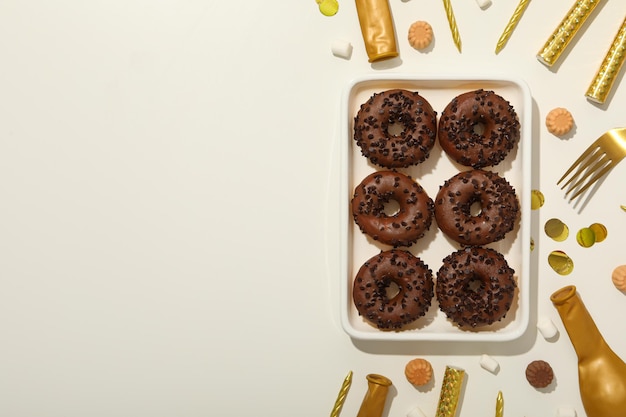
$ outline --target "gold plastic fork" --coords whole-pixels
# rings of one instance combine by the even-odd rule
[[[570,198],[571,201],[580,195],[599,179],[619,163],[626,155],[626,128],[618,128],[607,131],[602,135],[586,149],[578,159],[574,162],[557,183],[558,186],[571,172],[575,170],[571,177],[561,186],[561,190],[570,185],[565,195],[566,196],[571,192],[575,190],[574,194]]]

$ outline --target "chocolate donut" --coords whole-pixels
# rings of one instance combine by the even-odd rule
[[[394,168],[407,167],[423,162],[428,156],[435,143],[437,130],[436,119],[436,113],[427,100],[416,92],[400,89],[395,89],[373,94],[368,101],[362,104],[354,120],[354,138],[361,149],[361,153],[374,164],[387,168]]]
[[[439,143],[448,156],[461,165],[479,168],[496,165],[502,161],[514,147],[520,139],[520,123],[513,107],[510,103],[496,93],[480,89],[461,94],[454,98],[446,107],[441,115],[438,127]]]
[[[378,171],[367,176],[355,189],[351,204],[353,217],[362,232],[382,243],[394,246],[409,246],[422,237],[429,228],[432,222],[433,212],[433,202],[421,185],[416,182],[408,176],[394,171]],[[398,210],[394,213],[387,213],[388,206],[393,200],[398,204]]]
[[[489,325],[501,320],[511,308],[517,286],[513,276],[514,270],[510,268],[503,255],[493,249],[481,247],[465,247],[443,258],[443,264],[437,274],[436,287],[435,291],[440,310],[444,312],[448,318],[461,327],[468,326],[473,328]]]
[[[443,233],[451,239],[463,245],[483,245],[501,240],[513,229],[519,216],[519,202],[514,189],[505,179],[494,172],[483,170],[469,170],[455,175],[449,179],[441,186],[435,199],[435,217],[438,226]]]
[[[404,250],[393,249],[388,251],[384,251],[366,261],[361,267],[355,277],[353,288],[353,299],[359,315],[380,329],[399,329],[425,315],[431,304],[434,294],[433,274],[426,264],[419,258]]]

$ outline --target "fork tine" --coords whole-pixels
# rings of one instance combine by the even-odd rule
[[[557,181],[557,185],[561,183],[578,165],[590,155],[598,149],[599,145],[599,138],[589,146],[579,157],[568,169],[562,177]]]
[[[579,181],[578,178],[593,164],[595,164],[593,168],[588,171],[587,176],[595,170],[602,159],[606,155],[600,148],[589,149],[582,155],[585,157],[576,161],[579,165],[574,173],[561,187],[562,190],[569,184],[573,181]],[[572,169],[577,166],[575,162],[572,167]],[[585,177],[581,178],[584,179]]]
[[[599,159],[597,159],[593,166],[588,169],[584,171],[580,177],[573,177],[576,181],[571,185],[570,185],[566,194],[566,195],[575,189],[579,187],[584,183],[586,179],[596,172],[604,167],[612,160],[608,157],[605,158],[606,154],[602,154],[602,157]]]
[[[616,165],[616,161],[610,161],[607,165],[595,174],[584,186],[579,189],[571,196],[569,201],[571,201],[580,195],[599,179]]]

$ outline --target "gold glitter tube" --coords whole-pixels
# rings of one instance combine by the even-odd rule
[[[357,417],[381,417],[383,412],[387,397],[389,388],[392,384],[392,381],[382,375],[370,374],[366,376],[368,383],[368,389],[360,407]]]
[[[439,401],[436,412],[436,417],[454,417],[456,413],[457,407],[465,373],[462,369],[447,366],[445,372],[440,395]]]
[[[351,385],[353,372],[349,371],[343,382],[334,405],[332,410],[329,417],[338,417],[340,413],[342,408]]]
[[[602,0],[577,0],[566,15],[537,55],[538,60],[548,66],[552,66],[556,62],[596,7]]]
[[[399,55],[397,50],[395,30],[388,0],[356,0],[357,12],[369,62],[373,62],[395,57]]]
[[[597,103],[604,103],[611,89],[624,62],[626,54],[626,18],[625,18],[608,51],[600,67],[586,93],[588,99]]]

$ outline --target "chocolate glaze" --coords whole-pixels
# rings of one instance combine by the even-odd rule
[[[480,247],[465,247],[443,258],[443,264],[437,274],[436,287],[435,291],[440,310],[444,312],[448,318],[461,327],[468,326],[473,328],[489,325],[504,318],[511,307],[517,285],[513,277],[514,271],[508,264],[503,255],[493,249]]]
[[[443,150],[457,163],[475,168],[480,168],[496,165],[502,161],[514,147],[520,139],[520,124],[516,113],[512,105],[496,93],[480,89],[461,94],[453,99],[446,107],[440,117],[438,128],[439,142]],[[479,124],[482,130],[476,128]]]
[[[433,212],[433,202],[424,189],[410,177],[394,171],[378,171],[367,176],[355,189],[351,204],[353,217],[362,232],[368,235],[373,239],[392,246],[409,246],[422,237],[429,228],[432,222]],[[395,200],[399,206],[398,212],[389,216],[385,211],[385,204]]]
[[[437,129],[436,114],[429,102],[416,92],[400,89],[393,89],[372,95],[367,102],[362,104],[354,120],[354,138],[362,153],[366,157],[374,164],[387,168],[394,168],[407,167],[424,161],[428,156],[435,143]],[[403,130],[399,134],[395,135],[389,132],[389,127],[395,124],[403,126]]]
[[[431,304],[434,294],[433,274],[426,264],[419,258],[404,250],[394,249],[388,251],[384,251],[366,261],[361,267],[355,277],[353,288],[353,301],[360,315],[365,319],[380,329],[399,329],[425,315]],[[388,298],[387,289],[394,282],[399,291],[395,296]]]
[[[507,233],[513,229],[519,216],[519,202],[514,189],[505,179],[494,172],[483,170],[469,170],[455,175],[449,179],[441,186],[435,199],[435,216],[438,226],[442,232],[450,238],[463,245],[483,245],[503,239]],[[474,204],[480,205],[480,212],[474,216],[472,209]]]

